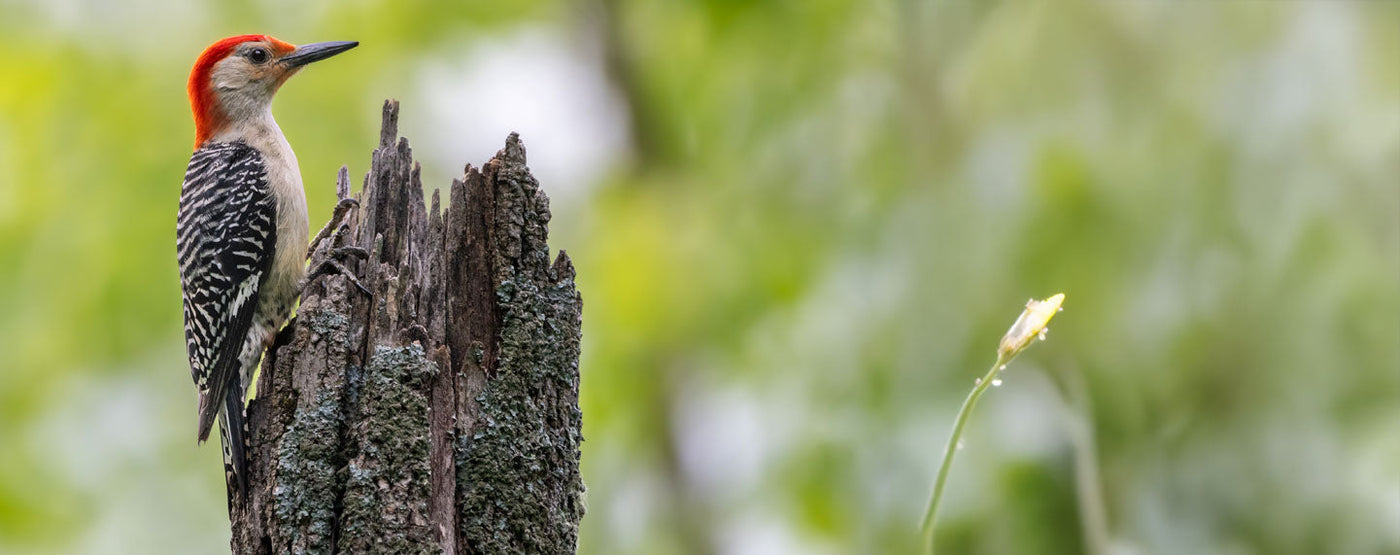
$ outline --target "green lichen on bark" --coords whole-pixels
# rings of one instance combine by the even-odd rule
[[[312,332],[320,337],[331,337],[344,334],[349,325],[349,320],[346,315],[336,311],[328,310],[316,310],[298,314],[298,322],[302,325],[309,327]],[[342,336],[338,341],[345,342]]]
[[[341,438],[345,415],[344,400],[345,382],[340,365],[349,347],[347,335],[350,323],[338,304],[311,299],[298,316],[298,335],[303,338],[305,350],[295,353],[284,351],[288,361],[300,365],[301,375],[278,383],[283,404],[289,412],[286,428],[274,448],[275,470],[272,474],[269,508],[276,525],[269,542],[277,552],[304,554],[333,552],[336,535],[337,506],[344,486],[336,471],[346,464]]]
[[[570,301],[545,292],[521,291],[524,295],[511,304],[505,317],[498,371],[479,399],[482,415],[472,437],[459,439],[459,494],[462,506],[461,525],[468,542],[480,552],[573,553],[577,539],[576,524],[582,516],[582,482],[576,468],[579,455],[581,416],[576,403],[576,365],[579,344],[548,324],[561,317],[577,319],[577,312]]]
[[[545,224],[549,218],[548,200],[525,168],[523,148],[514,136],[508,141],[502,165],[494,168],[499,207],[495,221],[497,264],[496,309],[500,318],[496,364],[483,392],[475,399],[481,410],[470,435],[457,438],[458,493],[462,536],[469,548],[478,553],[573,553],[577,544],[577,526],[583,514],[583,485],[578,466],[581,438],[581,412],[578,407],[578,372],[581,302],[573,283],[573,268],[562,254],[553,268],[549,263]]]
[[[339,496],[340,482],[335,478],[336,470],[344,464],[339,437],[342,415],[339,391],[320,391],[313,406],[298,409],[291,424],[283,436],[279,451],[276,481],[273,490],[275,516],[286,536],[278,539],[289,553],[303,554],[332,552],[335,527],[335,503]]]
[[[427,521],[428,478],[429,474],[428,401],[422,386],[437,370],[418,344],[405,347],[377,346],[365,370],[359,393],[359,415],[349,434],[359,439],[354,446],[359,452],[349,461],[339,548],[343,552],[416,553],[441,553]]]

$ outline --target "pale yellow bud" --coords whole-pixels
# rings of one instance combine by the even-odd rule
[[[1024,311],[1002,338],[998,351],[999,364],[1005,364],[1011,360],[1030,345],[1032,341],[1038,337],[1044,339],[1048,323],[1055,314],[1062,310],[1061,306],[1065,296],[1061,293],[1042,301],[1029,300]]]

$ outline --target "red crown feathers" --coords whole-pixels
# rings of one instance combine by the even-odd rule
[[[196,126],[196,134],[195,147],[197,148],[211,137],[227,123],[228,117],[219,106],[214,96],[211,80],[211,75],[214,65],[226,58],[238,45],[248,42],[268,42],[277,55],[282,55],[295,49],[294,45],[279,40],[266,35],[249,34],[230,37],[219,40],[205,49],[196,61],[191,72],[187,89]]]

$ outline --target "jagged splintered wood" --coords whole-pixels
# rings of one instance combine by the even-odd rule
[[[369,259],[346,264],[370,291],[367,295],[342,274],[320,277],[307,288],[297,314],[265,356],[257,396],[248,407],[250,434],[248,497],[229,496],[234,553],[574,553],[583,506],[579,463],[582,421],[578,403],[581,304],[570,259],[563,252],[551,263],[547,245],[548,199],[526,167],[525,150],[516,134],[481,170],[468,166],[462,179],[453,181],[445,213],[436,190],[426,207],[419,172],[406,139],[397,139],[398,103],[390,100],[384,106],[382,134],[355,210],[313,247],[313,267],[338,247],[360,247]],[[342,167],[337,185],[340,198],[349,197],[348,172]]]

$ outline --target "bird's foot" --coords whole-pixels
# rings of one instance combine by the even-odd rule
[[[326,275],[337,274],[344,276],[366,295],[371,295],[371,290],[365,286],[356,274],[345,265],[344,261],[350,259],[364,260],[368,258],[368,252],[361,248],[353,246],[343,246],[328,249],[325,259],[319,262],[307,275],[304,288],[315,282],[318,278]]]
[[[333,214],[328,222],[316,235],[309,244],[307,259],[310,260],[315,254],[321,242],[328,237],[333,237],[332,245],[339,244],[341,239],[348,229],[343,223],[349,212],[353,209],[358,208],[359,203],[355,198],[341,198],[333,210]]]

